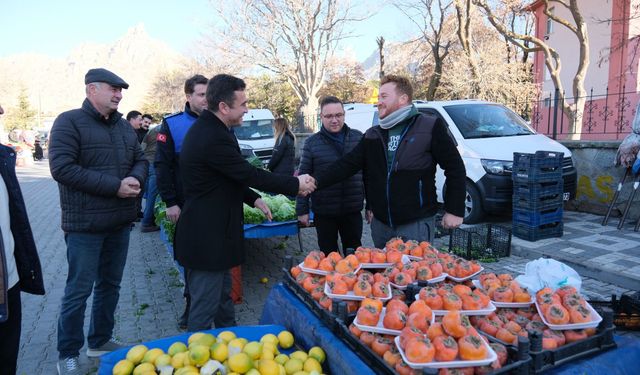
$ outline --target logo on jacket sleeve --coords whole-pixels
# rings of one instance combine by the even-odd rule
[[[156,139],[157,141],[161,142],[166,143],[167,139],[167,136],[165,134],[159,133],[158,132]]]

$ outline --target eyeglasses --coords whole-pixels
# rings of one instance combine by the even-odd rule
[[[341,113],[337,114],[332,114],[322,115],[323,118],[327,120],[338,119],[339,119],[343,118],[345,114],[344,113]]]

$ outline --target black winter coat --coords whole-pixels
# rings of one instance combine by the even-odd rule
[[[466,176],[465,166],[445,125],[440,118],[419,114],[406,127],[400,139],[391,170],[387,170],[387,155],[388,131],[377,126],[368,129],[359,144],[349,153],[335,163],[313,175],[317,181],[318,189],[322,189],[363,170],[368,205],[377,219],[389,226],[394,227],[434,215],[438,211],[435,183],[436,165],[440,165],[446,175],[446,190],[444,196],[444,210],[459,217],[464,217],[465,182]]]
[[[135,133],[118,112],[113,112],[107,121],[86,98],[81,108],[62,113],[57,117],[51,131],[49,153],[51,174],[59,186],[62,215],[62,229],[66,232],[102,232],[115,230],[131,224],[137,217],[136,198],[119,198],[117,194],[122,179],[130,176],[135,178],[144,186],[148,170],[148,163],[141,149]]]
[[[295,156],[295,141],[293,135],[287,131],[282,137],[279,143],[274,146],[273,152],[270,160],[268,164],[268,168],[272,173],[293,176],[294,172]]]
[[[15,172],[16,156],[15,151],[11,148],[0,144],[0,178],[3,179],[8,191],[11,229],[15,244],[14,253],[19,279],[20,290],[32,294],[43,295],[45,292],[40,262],[29,221],[24,201]],[[4,254],[4,245],[0,234],[0,253]],[[4,266],[0,262],[0,267]]]
[[[296,195],[298,191],[298,178],[272,174],[254,167],[243,158],[235,136],[216,115],[206,109],[191,127],[185,137],[180,157],[180,171],[183,182],[183,189],[185,200],[177,226],[174,240],[176,260],[186,268],[207,271],[220,271],[229,269],[244,262],[243,202],[252,206],[259,195],[248,187],[252,187],[268,192]]]
[[[350,177],[339,182],[315,191],[308,197],[298,197],[296,203],[296,211],[298,216],[308,214],[310,210],[317,214],[327,216],[338,216],[358,212],[363,209],[364,193],[364,186],[362,172],[357,172]],[[299,174],[312,174],[322,171],[353,149],[360,141],[363,135],[359,130],[349,128],[345,123],[343,130],[345,134],[344,147],[339,147],[325,132],[320,131],[308,138],[305,142],[301,156]]]

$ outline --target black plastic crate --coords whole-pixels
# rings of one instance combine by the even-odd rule
[[[512,227],[513,235],[519,238],[529,241],[536,241],[541,239],[557,237],[562,237],[563,233],[563,223],[561,222],[550,223],[546,224],[533,226],[520,223],[514,222]]]
[[[511,252],[511,238],[512,234],[510,229],[503,226],[491,224],[484,224],[465,228],[456,228],[451,233],[449,241],[449,252],[465,258],[471,260],[493,259],[510,256]]]
[[[564,154],[559,152],[542,151],[538,151],[534,154],[520,153],[514,152],[513,159],[512,179],[516,182],[528,182],[537,183],[547,181],[554,181],[562,179],[562,165]]]
[[[549,182],[535,183],[514,183],[513,188],[512,203],[513,209],[522,209],[539,210],[551,207],[555,207],[563,204],[563,183],[560,181],[547,181]]]
[[[531,226],[538,226],[558,222],[562,222],[563,216],[563,207],[562,203],[558,203],[555,207],[549,207],[536,210],[519,209],[513,208],[512,215],[513,223],[523,224]]]
[[[603,319],[597,329],[596,334],[583,340],[564,345],[556,349],[550,350],[546,350],[542,349],[542,335],[534,332],[529,332],[531,364],[531,373],[537,374],[575,360],[593,355],[617,347],[613,335],[615,328],[613,324],[613,310],[606,308],[598,310]]]
[[[636,297],[632,295],[622,294],[619,299],[616,295],[612,295],[611,301],[587,301],[595,308],[611,308],[613,311],[613,322],[617,330],[634,331],[640,331],[640,296]]]

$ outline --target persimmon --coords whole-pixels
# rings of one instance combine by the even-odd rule
[[[335,271],[341,274],[345,274],[350,272],[354,270],[354,268],[349,264],[348,260],[344,259],[342,259],[335,264]]]
[[[389,297],[390,292],[388,284],[383,282],[375,282],[372,287],[372,293],[374,297],[383,298],[385,298]]]
[[[419,300],[414,301],[409,307],[408,313],[411,314],[417,312],[425,312],[429,318],[430,320],[433,314],[432,309],[428,306],[424,300],[417,299]]]
[[[365,298],[360,302],[360,307],[373,306],[378,313],[382,312],[383,305],[382,301],[372,298]]]
[[[478,360],[483,359],[487,357],[487,348],[484,341],[478,336],[474,335],[466,335],[458,340],[459,355],[461,359],[466,360]]]
[[[325,295],[323,295],[318,302],[322,307],[329,311],[333,310],[332,309],[332,300],[328,297]]]
[[[415,312],[409,315],[408,314],[406,325],[409,326],[414,327],[425,333],[426,333],[429,327],[431,321],[431,317],[421,310],[420,312]]]
[[[497,332],[495,337],[503,342],[507,343],[508,344],[515,344],[517,339],[517,337],[515,334],[504,328],[500,328]]]
[[[421,257],[419,258],[423,257],[425,249],[423,247],[419,246],[414,246],[416,247],[411,248],[409,252],[410,256]]]
[[[371,345],[371,349],[377,354],[380,356],[384,356],[382,355],[389,350],[390,350],[392,342],[388,338],[380,336],[377,336]]]
[[[581,323],[590,322],[591,320],[591,312],[586,308],[581,305],[580,305],[575,308],[571,310],[570,311],[570,322],[573,323]]]
[[[444,316],[442,320],[442,325],[445,332],[457,339],[463,337],[467,333],[467,329],[462,325],[461,317],[459,311],[453,310],[454,311],[449,311]]]
[[[416,280],[425,281],[429,280],[433,278],[433,273],[431,269],[427,266],[419,266],[416,270],[416,277],[415,275]]]
[[[371,284],[375,282],[374,274],[367,270],[363,270],[359,272],[358,273],[356,277],[358,281],[365,281],[371,283]]]
[[[355,336],[359,338],[363,331],[362,331],[352,323],[352,324],[349,325],[349,331]]]
[[[390,280],[389,281],[389,277],[386,276],[381,273],[378,272],[373,275],[374,277],[374,282],[382,282],[386,284],[388,284]]]
[[[451,361],[455,360],[458,354],[458,346],[457,342],[453,337],[449,336],[437,336],[433,341],[434,346],[436,350],[435,359],[438,361]]]
[[[431,342],[428,338],[413,338],[406,343],[405,355],[408,361],[416,363],[427,363],[433,361],[434,357],[436,353],[435,348]]]
[[[530,321],[529,319],[524,316],[516,314],[513,318],[512,321],[513,321],[518,324],[521,328],[525,328]]]
[[[546,325],[544,323],[537,321],[530,321],[525,327],[526,330],[532,332],[536,332],[542,334],[542,332],[546,329]]]
[[[465,310],[480,310],[482,307],[480,297],[472,293],[465,295],[462,296],[462,308]]]
[[[400,310],[404,313],[407,314],[409,310],[409,308],[407,304],[402,301],[398,300],[390,300],[387,304],[386,309],[387,311],[394,310]]]
[[[551,288],[547,287],[541,289],[536,292],[536,299],[538,300],[539,297],[546,294],[553,294],[553,290]]]
[[[372,295],[372,289],[371,284],[370,284],[366,281],[359,281],[354,285],[353,292],[355,295],[360,296],[368,297]]]
[[[404,301],[406,300],[406,296],[404,292],[401,290],[394,288],[392,288],[392,299],[395,300]]]
[[[480,300],[481,307],[485,307],[489,305],[490,301],[490,297],[482,291],[478,289],[475,289],[472,294],[478,296]]]
[[[295,267],[291,267],[290,272],[294,279],[302,272],[301,268],[298,266],[293,266]]]
[[[317,269],[319,265],[320,259],[319,257],[315,255],[310,254],[305,257],[305,258],[303,262],[304,266],[307,268]]]
[[[311,291],[311,295],[314,300],[319,301],[320,299],[324,294],[324,286],[317,286]]]
[[[431,295],[421,296],[420,298],[425,301],[426,304],[433,310],[443,310],[444,303],[442,298],[440,295],[436,294],[429,294]]]
[[[558,346],[558,341],[553,338],[543,337],[542,340],[542,348],[546,350],[552,350],[557,348]]]
[[[514,294],[513,298],[513,302],[522,303],[526,303],[531,301],[531,296],[526,290],[522,290]]]
[[[401,356],[396,347],[392,346],[390,350],[389,350],[383,354],[383,359],[389,366],[393,367],[395,366],[397,362],[401,360]]]
[[[563,333],[566,339],[567,344],[587,338],[587,333],[583,330],[564,330]]]
[[[400,263],[402,259],[402,255],[403,255],[400,251],[396,250],[388,250],[386,253],[386,262],[389,263]]]
[[[400,347],[404,349],[405,347],[406,342],[413,338],[416,338],[427,337],[424,332],[414,327],[408,325],[406,326],[401,331],[401,332],[399,336],[399,341]]]
[[[388,309],[386,312],[383,319],[383,326],[388,329],[396,330],[400,330],[404,328],[406,324],[407,318],[404,312],[398,309],[389,311]]]
[[[493,296],[493,300],[497,302],[506,302],[508,303],[513,302],[513,298],[514,294],[512,290],[510,288],[506,287],[502,287],[498,288],[494,291]]]
[[[412,375],[415,373],[413,369],[406,364],[402,358],[396,363],[396,364],[394,368],[396,372],[400,375]]]
[[[396,267],[391,266],[393,267],[388,267],[383,271],[383,275],[388,277],[390,280],[394,280],[396,275],[401,271]]]
[[[436,337],[446,335],[442,326],[442,322],[434,322],[434,324],[430,325],[429,329],[427,331],[427,335],[432,342]]]
[[[587,334],[588,337],[592,336],[597,332],[596,328],[592,327],[593,328],[586,328],[582,330]]]
[[[413,280],[409,273],[407,273],[403,271],[395,275],[394,280],[394,284],[401,286],[405,286],[411,283],[412,283]]]
[[[304,280],[302,285],[305,290],[310,293],[314,289],[318,286],[320,286],[320,284],[317,278],[313,277],[309,277]]]
[[[434,278],[441,276],[443,272],[443,269],[442,264],[441,264],[438,262],[434,262],[429,265],[429,267],[431,270]]]
[[[433,287],[429,286],[425,286],[427,287],[423,287],[420,289],[418,294],[420,299],[424,299],[423,297],[429,294],[437,294],[437,289]]]
[[[346,301],[347,307],[347,311],[349,314],[354,313],[356,313],[359,307],[359,301]]]
[[[404,242],[401,237],[393,237],[386,242],[385,247],[385,248],[387,251],[392,250],[397,250],[398,246],[405,243]]]
[[[375,326],[378,324],[380,316],[380,312],[377,311],[375,306],[370,305],[366,305],[368,306],[363,306],[358,309],[356,316],[359,324],[367,326]]]
[[[550,324],[560,325],[567,324],[570,320],[570,314],[561,304],[555,303],[550,305],[545,315],[545,317]]]
[[[363,331],[359,338],[361,342],[367,346],[367,347],[371,347],[371,346],[373,342],[376,338],[376,335],[373,333],[365,331]]]
[[[467,286],[462,284],[458,284],[454,286],[453,287],[452,292],[462,298],[465,295],[471,294],[472,292],[471,288],[470,288]]]
[[[578,293],[576,288],[572,286],[568,285],[566,285],[556,289],[555,293],[557,294],[562,298],[566,295],[572,294],[576,294]]]
[[[371,263],[371,253],[369,250],[368,252],[362,251],[357,251],[356,250],[355,255],[360,263]]]
[[[490,335],[495,337],[498,330],[501,328],[499,324],[494,321],[488,319],[484,321],[483,321],[479,327],[482,331]]]
[[[462,368],[442,368],[439,370],[438,375],[474,375],[476,367],[466,367]]]
[[[508,358],[508,354],[507,350],[505,346],[499,343],[489,343],[490,346],[498,356],[498,361],[501,366],[504,366],[507,362]]]
[[[331,293],[334,294],[338,294],[343,295],[347,294],[349,290],[347,285],[344,281],[340,280],[336,280],[334,281],[329,283],[329,287],[331,288]]]
[[[352,254],[348,255],[343,259],[347,261],[352,269],[357,269],[355,268],[359,267],[359,262],[356,256]]]
[[[386,263],[386,253],[379,249],[373,249],[371,253],[371,263]]]
[[[454,285],[450,283],[444,283],[437,289],[437,293],[443,296],[449,293],[452,293],[453,295],[453,289]]]
[[[533,315],[537,313],[535,306],[531,305],[530,306],[522,308],[520,308],[516,310],[516,314],[521,315],[531,320],[533,316]]]
[[[452,293],[449,293],[442,297],[443,301],[443,306],[445,310],[461,310],[462,308],[462,300],[457,295]]]
[[[507,285],[514,280],[512,275],[510,274],[501,274],[497,276],[497,277],[503,285]]]
[[[310,277],[309,274],[305,273],[306,272],[302,272],[298,274],[295,279],[296,279],[296,283],[301,286],[306,278]]]
[[[559,347],[566,344],[566,338],[562,331],[557,331],[549,329],[545,329],[543,332],[543,337],[551,338],[555,339]]]
[[[514,321],[510,321],[504,325],[506,326],[502,327],[510,331],[511,333],[516,334],[523,328],[515,322]]]

